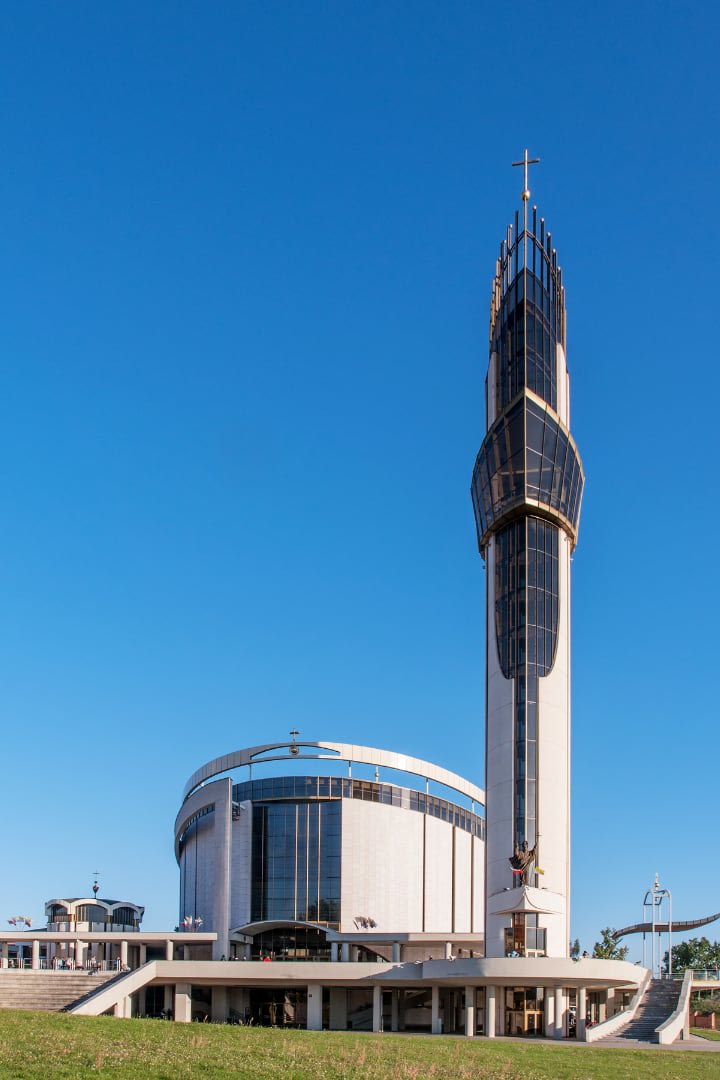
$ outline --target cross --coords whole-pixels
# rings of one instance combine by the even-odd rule
[[[520,166],[524,166],[524,189],[521,196],[523,201],[526,203],[528,202],[531,194],[528,186],[528,166],[540,162],[540,158],[529,159],[527,149],[525,149],[523,160],[511,163],[513,167]]]

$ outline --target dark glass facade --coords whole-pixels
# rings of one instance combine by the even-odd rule
[[[529,510],[531,506],[561,524],[575,540],[578,530],[583,481],[582,467],[574,440],[556,415],[529,394],[523,393],[496,421],[486,435],[476,460],[471,487],[479,545],[482,552],[492,532],[501,527],[504,522]]]
[[[255,803],[253,807],[252,830],[252,870],[251,921],[278,920],[319,922],[338,927],[340,916],[341,804],[339,800],[324,801]]]
[[[430,794],[391,784],[345,777],[311,776],[283,776],[247,781],[233,786],[233,802],[238,803],[245,801],[255,802],[295,799],[357,799],[396,806],[426,814],[448,822],[480,838],[485,839],[485,820],[470,810]]]
[[[551,523],[535,517],[525,517],[502,528],[496,536],[495,579],[495,626],[499,662],[505,678],[511,679],[523,674],[542,677],[548,674],[553,665],[557,641],[558,613],[558,528]]]
[[[565,314],[561,272],[542,218],[539,222],[534,208],[532,217],[523,230],[519,232],[519,216],[516,212],[514,237],[511,229],[502,245],[498,262],[491,314],[491,354],[495,355],[496,369],[494,413],[498,416],[524,388],[532,391],[557,410],[557,343],[565,345]]]

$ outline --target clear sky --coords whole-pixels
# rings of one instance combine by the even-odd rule
[[[5,3],[0,4],[2,291],[0,326],[0,670],[2,738],[0,918],[26,913],[42,924],[46,898],[86,894],[98,868],[103,895],[145,904],[148,930],[178,921],[173,825],[186,777],[210,757],[300,730],[303,738],[361,742],[425,757],[483,784],[484,569],[477,552],[468,485],[482,434],[490,285],[500,239],[519,202],[521,175],[509,166],[526,148],[543,160],[530,177],[533,196],[552,231],[567,289],[573,432],[584,457],[586,488],[573,580],[573,933],[590,949],[602,926],[636,922],[655,872],[673,892],[676,919],[720,910],[720,871],[714,848],[718,806],[718,548],[716,279],[718,154],[717,13],[707,2],[499,5],[477,2],[242,2]]]

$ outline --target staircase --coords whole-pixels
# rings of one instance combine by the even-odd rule
[[[90,974],[80,971],[45,971],[23,970],[18,971],[2,970],[0,974],[0,1008],[9,1009],[48,1011],[61,1011],[79,999],[95,991],[112,979],[117,978],[117,972]]]
[[[657,1042],[656,1029],[676,1010],[683,982],[669,980],[653,979],[650,984],[632,1020],[615,1033],[615,1038],[639,1042]]]

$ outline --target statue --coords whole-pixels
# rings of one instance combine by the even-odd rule
[[[520,875],[522,884],[524,885],[528,884],[528,873],[531,863],[535,860],[536,852],[536,846],[529,850],[527,841],[524,841],[522,846],[516,844],[514,854],[509,860],[514,872]]]

